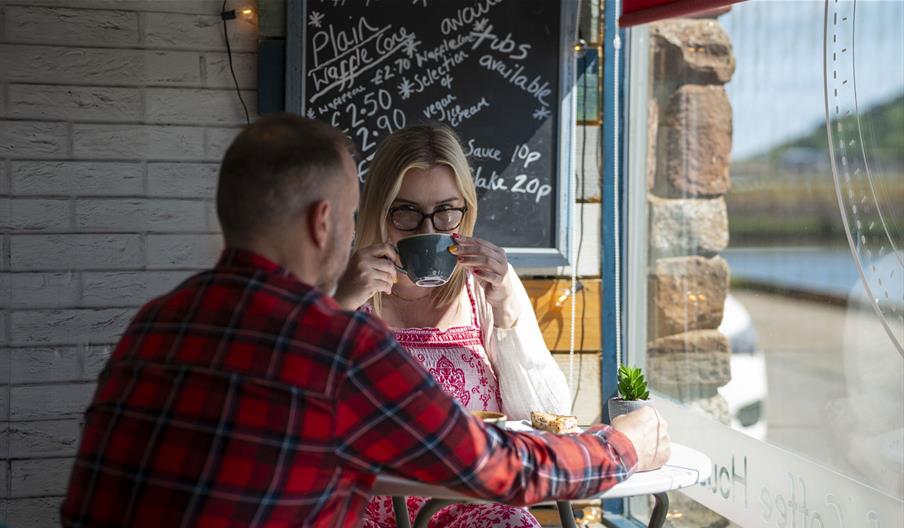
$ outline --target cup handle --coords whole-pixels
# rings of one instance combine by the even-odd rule
[[[397,264],[393,261],[392,262],[392,263],[396,270],[407,275],[407,271],[402,267]],[[396,253],[398,256],[399,252],[399,251],[397,246],[393,244],[389,244],[393,249]]]

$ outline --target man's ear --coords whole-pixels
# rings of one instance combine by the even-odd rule
[[[333,228],[331,224],[332,204],[326,200],[320,200],[312,204],[308,209],[308,224],[309,234],[314,245],[320,249],[324,249],[328,244],[328,240],[331,235]]]

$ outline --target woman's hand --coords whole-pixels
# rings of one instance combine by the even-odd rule
[[[360,249],[351,256],[346,270],[339,280],[334,299],[346,310],[356,310],[371,298],[376,292],[391,293],[393,285],[397,279],[394,263],[398,261],[397,253],[390,244],[382,243]]]
[[[494,325],[500,328],[510,328],[514,326],[520,313],[520,308],[511,282],[506,279],[509,269],[507,257],[504,250],[487,241],[481,239],[454,234],[455,244],[450,250],[458,257],[459,264],[471,272],[484,289],[486,299],[493,309],[494,319]]]

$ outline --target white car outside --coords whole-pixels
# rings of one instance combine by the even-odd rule
[[[767,430],[765,415],[765,404],[767,392],[767,378],[764,352],[758,347],[758,337],[749,313],[730,293],[726,298],[724,307],[723,318],[718,330],[729,338],[731,349],[731,381],[717,391],[727,400],[732,427],[758,439],[765,439]]]

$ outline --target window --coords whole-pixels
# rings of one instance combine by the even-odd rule
[[[728,525],[729,521],[744,526],[900,526],[904,521],[904,129],[904,3],[892,1],[832,2],[748,1],[715,18],[673,19],[633,29],[630,33],[628,87],[628,362],[643,365],[677,441],[705,451],[715,462],[711,480],[686,492],[693,502],[675,496],[671,510],[675,526]],[[643,518],[646,504],[637,499],[630,504],[633,515]]]

